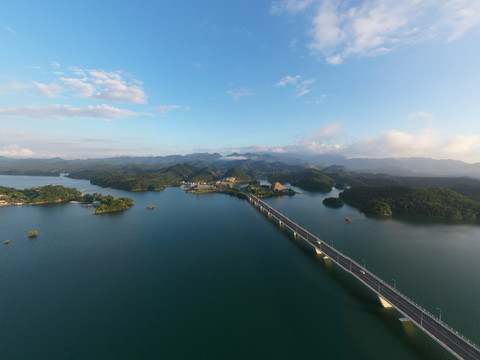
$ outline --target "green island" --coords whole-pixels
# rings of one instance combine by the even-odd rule
[[[284,186],[277,182],[271,185],[272,186],[266,185],[262,185],[257,181],[251,183],[243,189],[259,198],[266,198],[280,196],[284,196],[286,195],[291,196],[295,195],[295,190],[285,188]]]
[[[38,232],[36,229],[35,231],[31,231],[28,233],[28,237],[31,238],[36,237],[38,236]]]
[[[453,190],[443,187],[423,188],[411,186],[395,185],[388,185],[384,186],[365,186],[353,187],[344,191],[340,194],[340,198],[347,204],[356,208],[365,213],[382,216],[403,215],[421,217],[440,220],[463,221],[476,221],[480,220],[480,202],[470,199],[463,195]]]
[[[86,194],[82,196],[81,192],[74,188],[65,187],[60,185],[47,185],[47,186],[31,188],[22,190],[6,187],[0,187],[0,206],[15,205],[35,205],[42,204],[59,203],[72,201],[82,203],[91,204],[98,207],[94,213],[99,214],[110,212],[127,210],[133,204],[133,200],[129,198],[123,198],[115,199],[115,197],[110,195],[106,196],[97,193],[93,194]]]
[[[113,195],[108,195],[100,199],[100,205],[96,209],[94,213],[95,215],[113,212],[123,211],[129,209],[134,203],[133,199],[129,198],[124,198],[124,197],[116,199]]]
[[[325,206],[335,208],[339,208],[343,206],[344,204],[345,203],[341,200],[343,199],[332,197],[327,197],[329,198],[325,198],[322,202]]]
[[[38,187],[19,190],[18,189],[0,186],[0,205],[25,205],[44,204],[71,201],[82,201],[82,196],[81,192],[74,188],[65,187],[60,185],[47,185],[49,186]]]

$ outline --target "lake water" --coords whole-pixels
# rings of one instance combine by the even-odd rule
[[[453,359],[447,352],[411,324],[398,321],[399,313],[381,308],[375,295],[328,261],[324,262],[288,236],[245,200],[220,194],[194,195],[185,193],[177,187],[158,192],[133,193],[103,188],[101,193],[134,198],[136,204],[127,212],[91,216],[92,209],[76,204],[0,207],[0,359],[312,359]],[[478,305],[480,294],[480,227],[475,225],[451,225],[429,222],[369,218],[352,208],[328,209],[320,203],[326,195],[304,192],[295,196],[266,200],[272,205],[356,260],[391,284],[395,278],[398,289],[436,315],[442,308],[442,319],[476,342],[480,341],[480,311]],[[22,188],[53,183],[83,189],[92,188],[88,181],[59,178],[0,176],[0,185]],[[28,239],[27,232],[38,229],[39,237]],[[344,216],[350,216],[353,221],[345,226]],[[146,210],[147,205],[155,205],[155,210]]]

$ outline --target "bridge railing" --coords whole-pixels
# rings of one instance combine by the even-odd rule
[[[317,236],[313,234],[285,216],[255,196],[247,193],[247,196],[260,204],[272,213],[279,214],[275,216],[278,220],[282,220],[280,217],[288,220],[294,224],[299,229],[306,233],[312,238],[320,242],[322,246],[326,246],[329,250],[346,259],[356,266],[363,268],[370,275],[390,290],[394,292],[412,305],[417,308],[434,321],[451,332],[454,336],[460,336],[465,341],[474,347],[478,346],[471,340],[467,338],[424,308],[396,289],[373,273],[362,266],[353,259],[337,250],[332,246],[322,240]],[[312,246],[316,246],[309,241]],[[290,230],[297,231],[296,229],[292,229]],[[286,225],[290,228],[292,227]],[[381,294],[377,291],[379,295]],[[421,325],[422,328],[425,328]]]

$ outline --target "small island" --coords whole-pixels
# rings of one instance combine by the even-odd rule
[[[133,199],[129,198],[120,198],[116,199],[113,195],[109,195],[102,198],[99,205],[93,214],[97,215],[106,213],[122,211],[129,209],[134,203]]]
[[[36,229],[35,231],[31,231],[28,233],[28,237],[31,238],[36,237],[38,236],[38,232]]]
[[[329,198],[325,198],[322,202],[325,206],[333,208],[339,208],[343,206],[344,204],[344,203],[340,198],[330,197]]]
[[[292,196],[296,194],[294,190],[288,189],[282,185],[278,182],[273,183],[271,186],[267,185],[262,185],[257,181],[252,182],[246,187],[243,189],[259,198],[266,198],[280,196],[286,196],[284,195]]]
[[[154,208],[154,206],[152,205],[150,205],[146,207],[146,209],[153,210]]]

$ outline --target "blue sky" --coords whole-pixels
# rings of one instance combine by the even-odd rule
[[[269,151],[343,154],[350,157],[395,157],[422,156],[480,162],[480,4],[477,0],[409,0],[331,1],[327,0],[233,1],[30,1],[17,0],[0,5],[0,155],[12,157],[55,157],[73,158],[183,154],[197,152]]]

